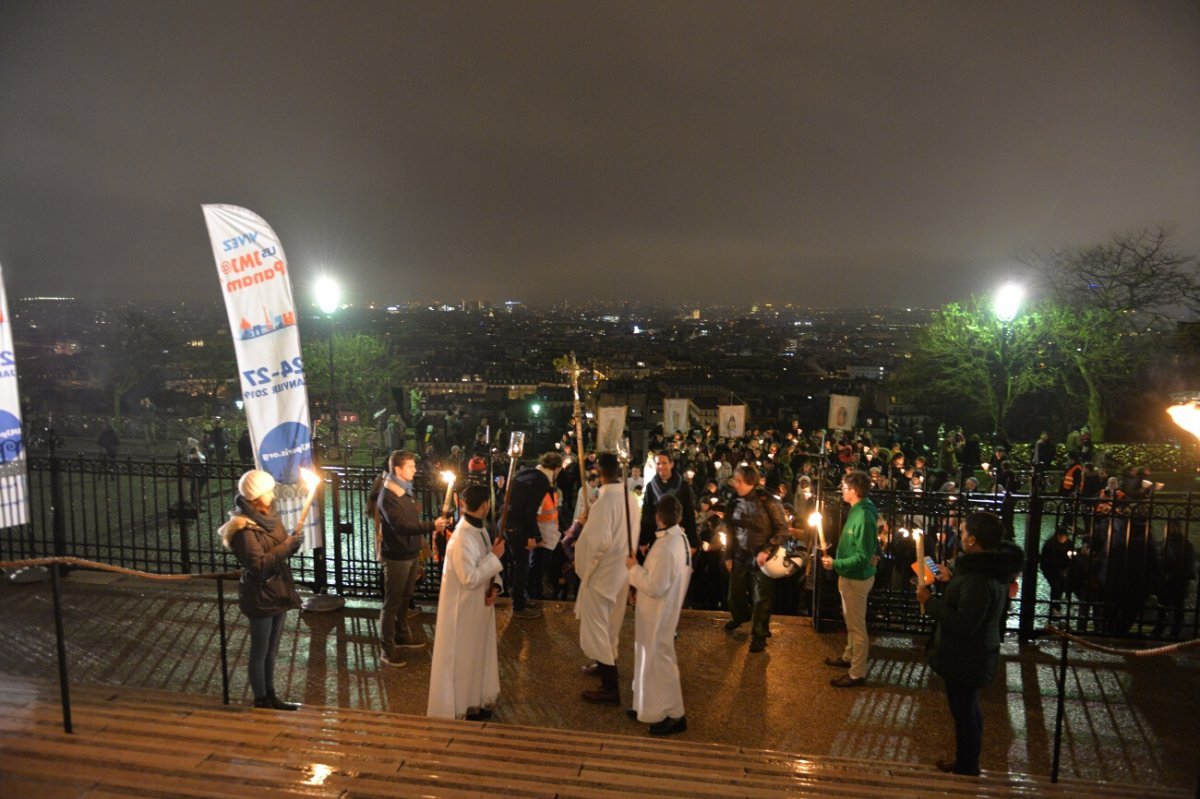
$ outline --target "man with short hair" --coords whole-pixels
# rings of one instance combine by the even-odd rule
[[[730,574],[728,604],[731,616],[724,629],[731,632],[749,620],[752,624],[749,652],[756,653],[765,650],[774,593],[774,580],[760,569],[773,552],[790,534],[781,502],[760,485],[760,475],[755,465],[741,464],[735,469],[732,483],[736,498],[729,519],[732,534],[725,555],[726,570]]]
[[[406,450],[391,452],[388,461],[388,470],[377,480],[368,497],[376,525],[376,533],[383,570],[384,598],[380,619],[380,639],[384,664],[399,667],[406,665],[395,653],[396,648],[419,648],[425,645],[415,640],[402,610],[408,608],[414,593],[419,571],[419,556],[426,537],[432,532],[442,533],[448,521],[440,516],[434,521],[419,520],[419,510],[413,495],[413,478],[416,472],[416,454]]]
[[[835,558],[826,554],[822,558],[823,568],[837,572],[844,620],[847,631],[847,644],[840,658],[826,658],[826,665],[848,669],[847,673],[830,681],[833,687],[844,688],[866,685],[869,644],[866,621],[868,597],[875,580],[875,556],[878,548],[877,525],[878,513],[872,501],[867,496],[871,486],[870,476],[860,471],[853,471],[843,477],[841,486],[842,498],[850,507],[839,539]]]
[[[574,613],[580,621],[580,643],[583,653],[596,664],[594,672],[601,680],[601,689],[583,691],[582,698],[586,701],[599,704],[620,705],[620,698],[617,665],[619,636],[628,596],[629,576],[626,559],[634,554],[634,538],[640,528],[640,511],[637,501],[629,492],[622,478],[618,459],[613,453],[601,453],[597,459],[601,482],[599,495],[591,506],[575,549],[575,566],[580,582]]]
[[[562,456],[552,450],[541,455],[536,466],[523,468],[514,477],[506,492],[505,535],[511,556],[510,589],[514,618],[531,619],[542,617],[542,609],[529,601],[528,588],[531,557],[541,539],[539,517],[548,496],[554,501],[554,485],[562,464]]]
[[[682,514],[680,524],[686,535],[691,552],[694,553],[699,546],[695,516],[695,505],[691,487],[679,472],[675,470],[673,458],[668,451],[664,450],[657,453],[654,458],[655,474],[644,486],[641,511],[641,526],[638,546],[644,551],[653,545],[656,539],[656,509],[660,501],[667,496],[674,496],[679,500]]]

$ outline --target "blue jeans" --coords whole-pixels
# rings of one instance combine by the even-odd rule
[[[275,693],[274,680],[274,666],[286,614],[282,612],[275,615],[249,620],[250,631],[249,680],[255,699],[263,699]]]
[[[979,701],[979,688],[963,686],[947,683],[946,690],[950,710],[955,726],[956,752],[954,773],[974,776],[980,773],[979,761],[982,743],[983,719]]]

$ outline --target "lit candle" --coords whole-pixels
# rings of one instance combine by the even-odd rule
[[[296,526],[292,535],[298,534],[303,526],[312,503],[315,498],[317,487],[321,484],[321,479],[319,475],[313,471],[301,468],[300,473],[302,481],[308,492],[308,496],[303,506]]]
[[[823,517],[819,509],[813,511],[808,518],[809,525],[815,527],[817,531],[820,549],[824,555],[827,551],[827,546],[823,531]]]
[[[925,584],[926,571],[923,532],[919,529],[914,529],[912,533],[916,548],[916,558],[917,590]],[[924,602],[920,606],[923,615],[925,611]]]
[[[454,472],[450,470],[441,471],[441,476],[446,485],[446,491],[442,511],[442,515],[448,515],[450,511],[450,505],[452,497],[453,487],[456,476]]]

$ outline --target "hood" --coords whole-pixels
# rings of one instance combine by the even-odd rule
[[[1002,541],[995,549],[961,554],[956,560],[953,569],[955,573],[972,573],[985,575],[1003,583],[1011,582],[1021,573],[1025,560],[1023,551],[1010,541]]]

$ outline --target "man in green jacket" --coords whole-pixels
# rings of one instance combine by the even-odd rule
[[[937,762],[938,769],[964,775],[979,775],[983,721],[978,699],[980,688],[989,683],[997,672],[1002,627],[1009,583],[1023,570],[1024,554],[1016,545],[1004,540],[1005,528],[1000,518],[993,513],[975,512],[966,517],[961,539],[962,553],[954,561],[953,574],[942,597],[933,596],[927,586],[918,587],[917,600],[925,605],[925,611],[937,624],[929,657],[930,667],[944,679],[949,706],[955,724],[956,758]]]
[[[841,688],[858,687],[866,684],[866,678],[869,644],[866,622],[868,597],[875,579],[878,546],[877,527],[878,513],[873,503],[867,496],[871,486],[870,475],[861,471],[851,471],[843,477],[841,488],[843,501],[851,506],[840,536],[835,557],[823,556],[822,564],[825,569],[837,571],[844,620],[847,631],[847,644],[840,658],[826,658],[826,665],[848,669],[847,673],[831,680],[831,686]]]

